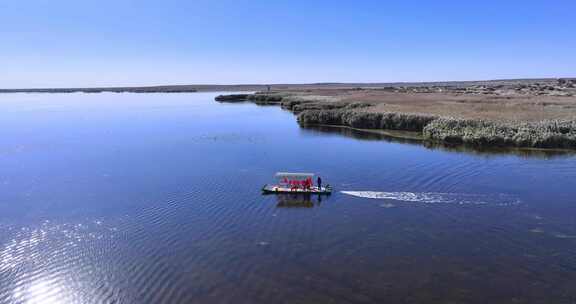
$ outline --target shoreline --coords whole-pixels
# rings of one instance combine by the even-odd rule
[[[482,154],[516,154],[524,156],[540,156],[545,157],[569,155],[576,155],[576,150],[570,149],[546,148],[514,147],[488,146],[481,147],[462,144],[452,144],[440,141],[434,141],[425,139],[419,132],[409,131],[369,129],[364,129],[341,125],[307,125],[302,127],[303,129],[321,132],[338,133],[345,136],[362,139],[371,139],[386,140],[391,142],[408,143],[424,145],[428,148],[452,151],[457,151],[474,152]]]
[[[515,87],[508,88],[503,92],[490,87],[481,87],[482,94],[476,94],[477,88],[459,88],[447,93],[413,93],[422,90],[428,91],[437,89],[416,87],[408,89],[401,87],[402,92],[387,92],[383,90],[356,90],[308,91],[285,91],[259,92],[251,94],[219,95],[214,100],[221,102],[250,102],[260,105],[277,105],[297,115],[298,123],[302,126],[336,126],[347,127],[366,132],[380,132],[384,135],[428,142],[437,142],[452,145],[463,145],[481,148],[489,147],[540,150],[576,151],[576,110],[576,99],[571,94],[576,91],[571,84],[565,88],[561,82],[558,87],[537,85],[528,90],[527,94]],[[474,106],[491,110],[478,111],[468,110]],[[453,115],[442,115],[441,111],[449,109]],[[412,131],[400,137],[397,131]],[[424,111],[409,111],[403,109],[415,109]],[[512,89],[515,95],[509,94]]]

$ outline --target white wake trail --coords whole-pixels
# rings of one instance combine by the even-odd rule
[[[408,202],[414,202],[430,204],[446,204],[469,205],[482,205],[505,206],[511,206],[520,204],[521,202],[518,198],[511,195],[503,194],[474,194],[452,193],[434,193],[394,192],[360,191],[341,191],[341,193],[357,197],[373,199],[384,199]]]

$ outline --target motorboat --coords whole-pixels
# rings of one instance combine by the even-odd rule
[[[285,193],[296,193],[319,194],[325,194],[327,195],[332,193],[332,189],[329,184],[323,185],[325,186],[314,184],[316,175],[312,173],[301,173],[279,172],[275,174],[276,184],[267,184],[263,186],[262,191],[264,194]]]

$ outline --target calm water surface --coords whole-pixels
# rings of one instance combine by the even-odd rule
[[[576,291],[576,156],[558,156],[483,153],[428,147],[419,144],[352,137],[350,133],[299,129],[293,115],[275,107],[260,107],[249,104],[220,104],[213,101],[214,94],[86,94],[50,95],[18,94],[0,96],[0,303],[454,303],[575,303]],[[278,171],[309,171],[318,173],[338,191],[329,197],[317,198],[262,196],[259,189]]]

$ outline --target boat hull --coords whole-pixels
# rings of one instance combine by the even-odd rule
[[[332,193],[332,190],[330,186],[322,187],[320,188],[316,187],[312,187],[309,189],[303,189],[299,188],[297,189],[293,189],[276,185],[265,185],[262,189],[263,194],[269,194],[292,193],[315,194],[324,195],[328,195]]]

